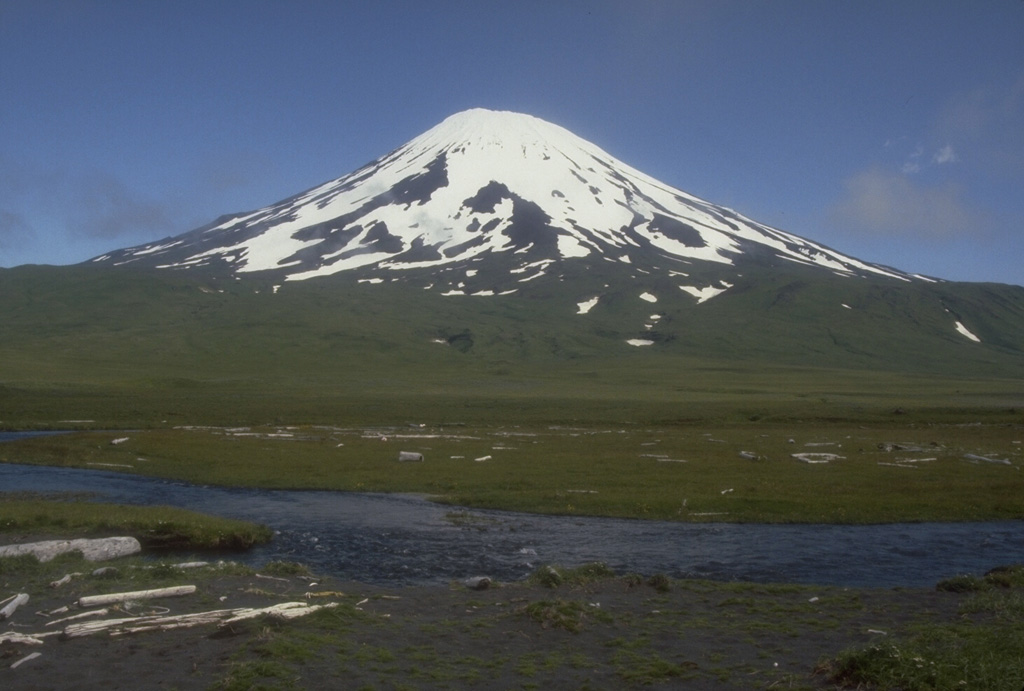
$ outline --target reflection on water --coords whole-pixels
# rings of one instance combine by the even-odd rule
[[[110,472],[0,464],[0,491],[95,491],[103,501],[138,504],[166,504],[267,524],[276,531],[275,540],[244,558],[258,563],[280,559],[308,563],[315,571],[364,582],[392,585],[439,583],[482,574],[501,580],[520,580],[541,564],[575,565],[601,560],[616,571],[729,580],[775,581],[856,586],[931,586],[943,578],[960,573],[981,573],[997,565],[1024,561],[1024,523],[1017,521],[973,523],[928,523],[865,526],[700,524],[593,518],[539,516],[496,511],[467,510],[437,505],[415,496],[311,491],[279,491],[208,487]]]

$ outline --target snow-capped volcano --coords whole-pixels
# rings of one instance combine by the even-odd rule
[[[206,227],[162,241],[108,253],[91,261],[110,264],[136,264],[162,268],[223,267],[238,273],[271,272],[290,281],[360,269],[360,275],[379,276],[487,261],[487,273],[496,281],[503,272],[505,281],[527,281],[557,261],[613,261],[674,275],[685,274],[700,265],[738,271],[746,262],[810,264],[843,275],[876,275],[907,280],[914,278],[896,270],[860,261],[813,242],[764,225],[651,178],[563,128],[528,115],[475,109],[457,113],[393,152],[349,174],[260,210],[221,218]]]

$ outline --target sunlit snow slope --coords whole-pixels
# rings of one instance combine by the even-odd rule
[[[561,127],[527,115],[476,109],[455,114],[400,148],[359,170],[263,209],[219,219],[212,224],[180,236],[103,255],[92,261],[113,264],[138,264],[162,268],[223,267],[235,272],[272,272],[287,280],[300,280],[356,269],[376,275],[489,259],[488,268],[521,283],[545,272],[553,263],[569,261],[614,261],[680,276],[697,264],[736,271],[743,262],[772,263],[788,262],[819,267],[843,275],[874,275],[909,280],[915,278],[890,268],[862,262],[815,243],[756,222],[664,184],[636,170]]]

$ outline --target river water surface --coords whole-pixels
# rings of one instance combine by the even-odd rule
[[[417,496],[318,491],[284,491],[199,486],[114,472],[6,464],[0,464],[0,491],[75,491],[95,493],[97,500],[141,505],[164,504],[263,523],[275,530],[275,539],[241,558],[258,564],[271,560],[299,561],[340,578],[387,585],[442,583],[481,574],[501,580],[518,580],[543,564],[575,565],[601,560],[617,572],[660,573],[680,577],[859,586],[931,586],[943,578],[962,573],[980,574],[997,565],[1024,561],[1024,522],[925,523],[860,526],[731,524],[725,523],[684,524],[671,522],[533,515],[442,506]]]

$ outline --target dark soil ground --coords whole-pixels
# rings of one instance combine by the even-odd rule
[[[840,651],[903,633],[915,625],[952,621],[961,595],[922,589],[860,589],[688,581],[607,575],[551,588],[539,583],[495,584],[481,591],[460,585],[390,589],[325,579],[279,567],[257,575],[234,565],[183,570],[121,563],[114,577],[82,576],[54,589],[46,585],[58,573],[96,568],[81,561],[56,564],[33,574],[9,567],[0,571],[0,600],[21,591],[33,598],[0,626],[0,634],[11,630],[26,634],[51,630],[43,613],[74,603],[83,595],[187,584],[198,586],[193,595],[127,604],[123,609],[133,614],[168,611],[172,614],[295,601],[339,604],[301,619],[283,622],[262,618],[224,629],[211,624],[189,629],[111,636],[106,633],[66,640],[51,636],[41,645],[0,644],[0,688],[9,689],[332,689],[617,689],[649,686],[688,689],[833,689],[824,667]],[[13,668],[9,666],[35,651],[42,655]]]

